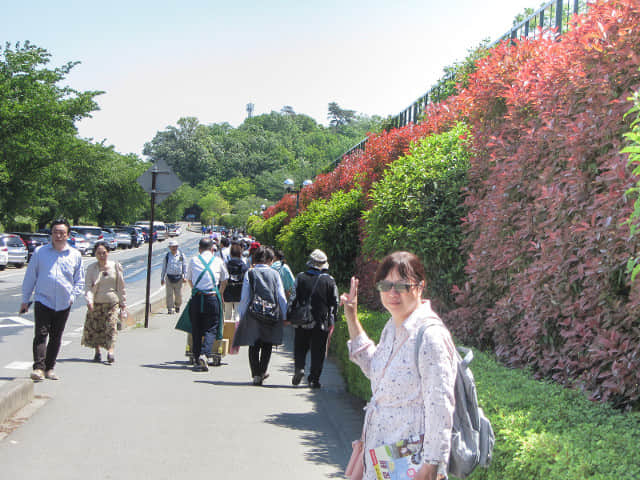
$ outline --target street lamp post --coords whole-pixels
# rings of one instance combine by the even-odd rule
[[[284,181],[284,185],[287,192],[296,194],[296,215],[298,214],[299,208],[299,196],[302,189],[303,188],[314,183],[308,179],[303,181],[301,186],[297,189],[294,188],[295,182],[289,178]]]

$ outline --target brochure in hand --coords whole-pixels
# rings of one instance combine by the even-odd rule
[[[416,435],[403,440],[369,450],[373,465],[379,480],[408,480],[413,479],[422,465],[422,447],[424,435]]]

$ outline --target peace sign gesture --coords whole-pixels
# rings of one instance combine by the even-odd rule
[[[345,316],[349,322],[357,319],[357,311],[358,289],[359,281],[356,277],[352,277],[350,284],[350,289],[348,293],[343,293],[340,297],[340,305],[344,305],[345,312]]]

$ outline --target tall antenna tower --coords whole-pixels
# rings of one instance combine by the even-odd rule
[[[254,105],[253,103],[249,103],[246,105],[247,117],[248,118],[252,118],[254,109]]]

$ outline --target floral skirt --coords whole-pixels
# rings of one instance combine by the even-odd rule
[[[85,346],[93,348],[102,347],[106,349],[110,349],[114,346],[117,335],[117,323],[119,315],[119,308],[118,304],[113,304],[95,303],[92,311],[87,311],[81,344]]]

